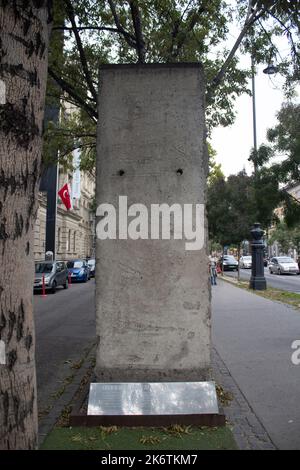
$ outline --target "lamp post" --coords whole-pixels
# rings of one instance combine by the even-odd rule
[[[256,119],[256,108],[255,87],[255,74],[254,59],[252,55],[251,58],[251,69],[252,75],[251,73],[252,89],[252,95],[253,123],[253,145],[255,153],[254,166],[254,173],[256,176],[257,166],[256,162],[257,142]]]
[[[252,93],[252,106],[253,114],[252,112],[253,118],[253,146],[255,154],[255,158],[256,157],[257,149],[257,136],[256,113],[256,107],[255,84],[255,67],[253,55],[251,55],[251,71]],[[271,75],[275,74],[278,70],[276,66],[275,66],[271,63],[269,63],[269,64],[263,71],[264,74]],[[254,159],[254,175],[256,175],[257,170],[257,166],[256,159]]]
[[[252,240],[251,244],[252,252],[252,271],[250,280],[249,287],[254,290],[265,290],[267,286],[266,285],[266,280],[264,276],[264,265],[263,261],[264,251],[264,247],[263,236],[264,232],[261,228],[260,223],[255,223],[251,231]]]
[[[263,260],[264,256],[264,246],[263,236],[264,232],[259,223],[255,223],[251,231],[252,241],[251,245],[252,259],[252,272],[249,285],[250,288],[256,290],[265,290],[267,286],[265,277],[264,276],[264,264]],[[256,115],[255,81],[255,74],[254,59],[251,55],[252,87],[252,96],[253,118],[253,135],[254,159],[254,175],[256,178],[257,172],[257,165],[256,161],[257,147]],[[262,72],[269,75],[276,73],[277,69],[271,62]]]

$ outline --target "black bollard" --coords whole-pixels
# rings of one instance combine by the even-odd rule
[[[255,223],[251,231],[252,239],[251,248],[252,246],[252,272],[249,285],[250,288],[256,290],[266,290],[266,280],[264,276],[264,264],[263,260],[264,254],[264,247],[263,236],[264,232],[261,228],[259,223]]]

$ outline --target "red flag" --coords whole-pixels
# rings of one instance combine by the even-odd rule
[[[70,193],[69,189],[68,184],[65,184],[58,192],[58,194],[60,197],[63,203],[67,209],[68,210],[72,208]]]

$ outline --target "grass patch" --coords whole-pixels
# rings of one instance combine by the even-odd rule
[[[235,280],[233,281],[225,277],[221,278],[225,281],[235,285],[236,286],[244,289],[250,292],[270,300],[278,301],[292,306],[300,309],[300,294],[286,291],[277,288],[269,287],[265,290],[260,291],[258,290],[254,290],[249,288],[249,281],[241,281],[239,282]]]
[[[281,290],[280,289],[272,288],[267,288],[267,290],[263,291],[253,291],[252,289],[248,289],[255,293],[263,297],[273,300],[282,302],[297,308],[300,308],[300,294],[295,293]]]
[[[168,428],[119,428],[114,426],[109,428],[102,427],[54,428],[44,441],[41,447],[42,450],[148,450],[152,449],[161,450],[208,450],[212,449],[227,450],[231,450],[238,449],[229,426],[213,428],[207,427],[183,426],[172,426]]]

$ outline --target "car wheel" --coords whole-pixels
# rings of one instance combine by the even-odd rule
[[[57,284],[55,280],[52,285],[51,291],[53,295],[56,291]]]

